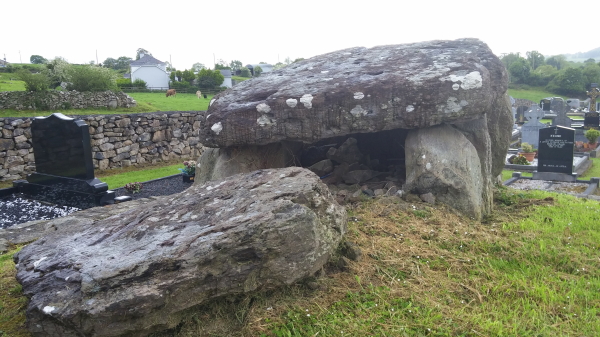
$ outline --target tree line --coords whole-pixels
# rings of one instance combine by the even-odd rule
[[[509,82],[514,85],[526,85],[543,87],[548,91],[559,95],[574,96],[582,96],[589,87],[591,83],[600,83],[600,62],[597,63],[595,59],[591,58],[582,63],[567,61],[566,57],[562,55],[557,55],[546,58],[542,54],[537,51],[527,51],[524,57],[518,53],[510,53],[501,56],[501,60],[508,71],[509,75]]]
[[[129,87],[146,88],[146,83],[142,80],[138,79],[134,82],[121,76],[131,70],[131,63],[134,59],[127,56],[121,56],[117,58],[109,57],[97,65],[93,60],[84,65],[76,65],[70,64],[63,58],[59,57],[49,60],[40,55],[32,55],[29,60],[33,64],[43,65],[43,68],[30,69],[22,67],[16,68],[18,77],[25,82],[27,91],[41,91],[61,87],[66,90],[95,91],[116,90],[123,87]],[[261,66],[255,66],[251,72],[240,60],[233,60],[229,63],[219,58],[213,69],[209,69],[202,63],[194,63],[190,69],[178,70],[166,61],[166,70],[170,73],[171,87],[178,89],[194,90],[199,89],[217,89],[224,83],[224,77],[219,70],[230,69],[232,74],[247,78],[260,76],[262,72]],[[284,61],[274,65],[274,69],[280,69],[292,63],[303,60],[303,58],[298,58],[292,61],[288,56]],[[137,48],[135,60],[139,60],[145,54],[152,55],[149,51],[143,48]],[[260,65],[266,62],[259,62]]]

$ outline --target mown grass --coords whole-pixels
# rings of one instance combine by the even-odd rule
[[[207,98],[198,98],[195,94],[179,93],[175,96],[169,97],[164,93],[130,93],[129,95],[135,99],[139,104],[140,102],[151,106],[156,111],[204,111],[208,109],[208,105],[213,96],[214,95],[207,95]]]
[[[508,89],[508,94],[514,98],[525,99],[531,100],[536,103],[539,103],[541,99],[549,97],[561,97],[566,100],[568,98],[546,91],[545,91],[543,87],[531,87],[527,89],[511,88]]]
[[[126,171],[121,169],[107,170],[100,172],[96,175],[99,179],[108,184],[109,189],[114,189],[125,186],[127,183],[134,182],[143,182],[164,177],[181,173],[178,169],[184,167],[183,164],[174,164],[170,165],[155,167],[151,167],[141,170],[132,167],[132,169]]]
[[[195,94],[179,94],[175,97],[166,97],[165,93],[129,93],[137,102],[137,106],[133,108],[125,108],[109,109],[105,108],[83,109],[58,109],[49,111],[35,110],[20,110],[8,109],[0,110],[0,117],[28,117],[47,116],[54,112],[59,112],[68,116],[91,115],[124,114],[163,111],[203,111],[208,109],[208,104],[214,95],[208,95],[206,99],[202,98],[198,99]]]

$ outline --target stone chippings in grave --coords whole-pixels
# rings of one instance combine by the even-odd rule
[[[65,206],[54,205],[33,200],[29,200],[20,196],[13,195],[0,200],[0,229],[34,220],[48,220],[68,215],[81,209],[78,208]]]

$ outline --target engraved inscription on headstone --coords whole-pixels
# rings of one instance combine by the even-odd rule
[[[91,148],[89,132],[89,126],[83,121],[67,117],[60,113],[56,113],[46,117],[39,117],[34,119],[31,126],[36,172],[58,176],[81,179],[94,179],[93,163],[91,155]]]
[[[598,128],[600,125],[600,115],[596,109],[596,100],[599,95],[600,97],[600,91],[597,87],[597,83],[592,83],[590,91],[585,92],[589,98],[590,96],[589,112],[585,113],[584,120],[584,129],[594,128]]]
[[[522,136],[521,141],[523,143],[525,142],[537,147],[538,142],[539,138],[539,130],[548,127],[539,121],[544,117],[544,113],[542,109],[537,105],[533,104],[529,110],[525,113],[525,117],[527,121],[521,128],[521,132]]]
[[[539,130],[538,166],[538,172],[555,172],[568,174],[572,174],[575,131],[575,129],[559,126]]]

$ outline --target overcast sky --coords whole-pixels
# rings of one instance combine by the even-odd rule
[[[561,3],[560,9],[554,1],[508,0],[503,1],[467,0],[446,1],[432,0],[391,0],[345,1],[311,0],[289,1],[284,0],[218,1],[170,1],[104,0],[100,1],[44,0],[15,1],[7,0],[0,5],[2,16],[0,23],[0,57],[12,63],[28,63],[32,53],[50,59],[60,55],[72,63],[87,63],[92,60],[102,62],[109,57],[127,56],[134,58],[137,48],[145,48],[161,61],[170,61],[179,70],[190,68],[196,61],[212,68],[214,59],[239,60],[244,64],[263,62],[274,64],[287,58],[306,58],[342,49],[360,46],[368,47],[433,40],[451,40],[461,38],[477,38],[484,41],[498,57],[503,53],[536,50],[547,56],[566,53],[584,52],[600,46],[599,38],[592,38],[593,30],[592,22],[585,20],[589,11],[595,11],[590,2],[577,0]]]

